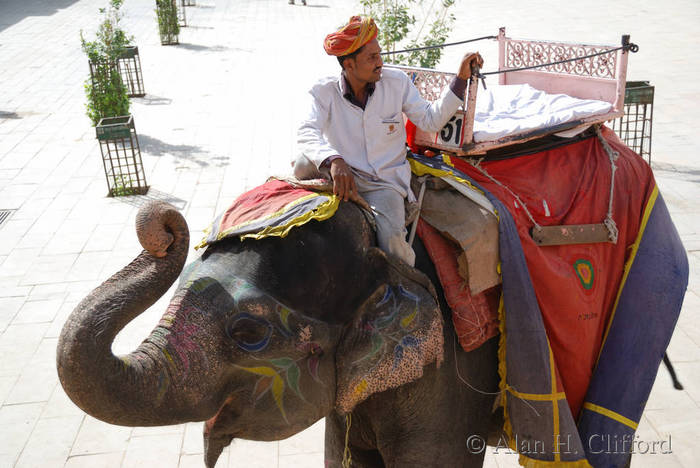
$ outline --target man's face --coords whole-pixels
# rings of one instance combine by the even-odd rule
[[[363,46],[362,51],[354,57],[345,61],[345,65],[346,73],[350,73],[355,78],[360,81],[371,83],[377,82],[381,77],[381,71],[383,64],[380,54],[381,48],[377,40],[375,39]]]

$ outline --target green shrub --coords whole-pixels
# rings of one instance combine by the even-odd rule
[[[142,192],[138,186],[138,183],[132,179],[127,175],[119,174],[121,175],[114,175],[113,178],[114,185],[110,191],[110,196],[117,197],[122,196],[140,195]]]
[[[84,86],[87,98],[87,115],[95,126],[101,118],[125,115],[129,113],[130,102],[128,96],[128,91],[120,76],[117,62],[132,40],[119,26],[121,15],[120,8],[124,0],[110,0],[109,8],[99,9],[104,18],[97,31],[95,39],[87,42],[81,30],[80,34],[82,49],[90,61],[91,76],[86,81]]]
[[[180,30],[178,22],[176,0],[156,0],[156,10],[161,44],[177,44]]]
[[[360,0],[364,13],[374,18],[379,30],[378,40],[384,51],[392,51],[438,45],[444,44],[454,24],[455,16],[448,11],[455,4],[455,0],[381,0]],[[385,56],[385,62],[430,68],[434,68],[441,58],[442,48],[433,49]],[[413,14],[414,10],[420,12],[418,18]],[[414,30],[416,23],[421,26]],[[414,39],[407,40],[410,34]]]

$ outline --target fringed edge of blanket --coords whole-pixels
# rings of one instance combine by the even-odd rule
[[[283,238],[287,236],[291,229],[302,225],[312,220],[322,221],[328,219],[334,215],[338,208],[340,200],[337,196],[327,193],[321,193],[318,195],[324,195],[330,198],[319,205],[314,210],[307,212],[284,225],[276,226],[271,226],[264,228],[261,232],[244,234],[240,235],[241,240],[248,238],[255,239],[261,239],[265,237],[275,236]]]
[[[278,237],[282,238],[286,237],[293,228],[303,225],[313,220],[322,221],[326,220],[332,217],[338,209],[341,199],[332,193],[318,192],[294,201],[284,206],[280,212],[285,212],[294,206],[309,199],[321,196],[329,197],[328,199],[320,204],[312,210],[308,211],[284,224],[276,226],[268,226],[260,231],[244,233],[239,235],[240,240],[249,239],[254,239],[258,240],[267,237]],[[201,242],[194,247],[197,250],[232,235],[237,230],[241,229],[242,225],[236,225],[219,233],[214,241],[210,240],[208,236],[204,238]],[[205,230],[205,234],[212,232],[214,225],[212,224]]]

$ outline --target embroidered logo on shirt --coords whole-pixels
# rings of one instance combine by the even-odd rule
[[[386,126],[386,135],[390,135],[395,134],[399,127],[399,122],[392,118],[388,118],[390,119],[384,119],[382,120],[382,124]]]

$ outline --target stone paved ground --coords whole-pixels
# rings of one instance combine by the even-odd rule
[[[139,200],[108,199],[94,131],[85,115],[82,82],[87,74],[86,60],[79,50],[79,31],[96,27],[98,10],[107,0],[0,0],[0,209],[14,210],[0,231],[0,467],[202,466],[201,423],[159,428],[123,428],[104,424],[82,413],[66,397],[57,381],[54,358],[57,336],[67,315],[83,296],[140,252],[132,226]],[[200,0],[187,10],[188,26],[182,31],[180,46],[159,46],[153,1],[126,0],[124,25],[140,48],[147,97],[133,100],[134,115],[152,197],[169,199],[182,209],[196,240],[212,217],[237,194],[288,168],[300,95],[316,76],[336,71],[337,64],[321,52],[322,36],[360,8],[353,1],[321,0],[306,7],[287,5],[285,0]],[[642,50],[631,58],[628,78],[651,81],[655,86],[653,153],[655,175],[690,256],[691,278],[684,308],[669,350],[686,390],[674,391],[665,372],[660,372],[640,427],[642,441],[672,439],[673,454],[636,456],[632,466],[695,467],[700,424],[700,327],[695,315],[700,311],[700,162],[696,159],[700,93],[695,81],[700,72],[699,32],[700,4],[695,0],[675,0],[671,2],[589,0],[576,3],[510,0],[480,3],[462,0],[456,8],[457,24],[453,40],[492,34],[504,24],[512,36],[615,44],[622,33],[629,33]],[[323,466],[322,421],[293,438],[275,443],[236,442],[224,452],[217,466]],[[126,327],[113,346],[116,353],[130,351],[154,327],[166,304],[164,299]],[[514,456],[488,449],[487,467],[517,466]],[[447,51],[440,68],[453,69],[464,49]],[[481,44],[489,68],[495,63],[494,44]]]

